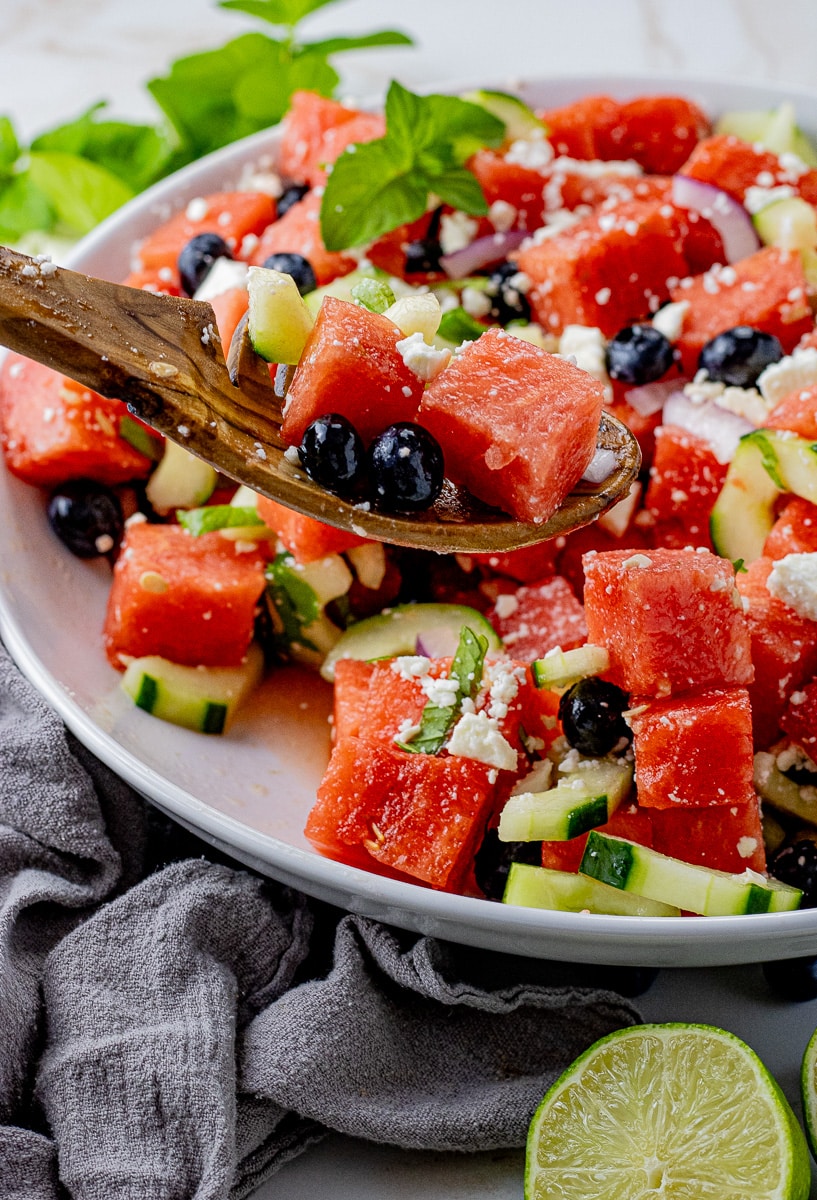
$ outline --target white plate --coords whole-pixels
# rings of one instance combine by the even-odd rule
[[[416,885],[387,880],[318,856],[301,833],[328,755],[329,689],[313,676],[289,667],[271,675],[253,708],[237,721],[227,738],[209,738],[160,722],[135,709],[119,687],[119,677],[103,656],[101,633],[110,576],[107,565],[74,560],[49,533],[42,494],[1,471],[0,482],[0,633],[19,665],[82,742],[122,777],[169,814],[248,865],[337,905],[399,926],[468,944],[542,958],[631,965],[684,966],[724,965],[817,953],[817,910],[725,918],[656,919],[545,912],[434,892]],[[191,198],[235,185],[246,165],[275,154],[276,133],[259,134],[188,168],[131,203],[84,240],[72,257],[71,266],[115,281],[127,274],[130,245]],[[532,104],[557,105],[593,92],[627,97],[652,91],[677,91],[699,102],[709,112],[770,107],[784,99],[794,102],[804,128],[817,133],[817,96],[722,82],[640,76],[560,79],[520,86]]]

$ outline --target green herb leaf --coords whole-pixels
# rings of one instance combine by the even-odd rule
[[[42,189],[36,185],[28,172],[13,177],[6,183],[0,184],[0,238],[7,243],[15,243],[25,234],[38,230],[49,232],[53,229],[56,219],[55,209]]]
[[[79,117],[36,138],[31,145],[32,151],[61,152],[83,157],[109,171],[136,192],[143,189],[159,178],[171,162],[175,150],[166,134],[149,125],[118,121],[104,121],[97,118],[106,105],[101,103],[93,106]]]
[[[368,34],[353,36],[339,36],[322,40],[305,42],[301,43],[302,48],[327,56],[348,51],[383,46],[403,46],[413,45],[413,40],[407,35],[398,31],[384,30]]]
[[[368,243],[399,224],[416,220],[426,210],[431,192],[456,208],[479,215],[488,209],[477,180],[463,167],[466,161],[479,147],[501,145],[505,124],[481,107],[454,97],[438,95],[418,96],[392,81],[385,105],[387,132],[383,138],[347,149],[337,160],[327,182],[321,210],[321,233],[328,250],[340,250]]]
[[[456,307],[445,312],[442,317],[438,331],[438,336],[442,339],[458,345],[464,341],[476,340],[484,332],[486,327],[469,315],[463,307]]]
[[[304,629],[320,617],[321,607],[313,588],[292,569],[293,558],[285,552],[278,555],[266,568],[267,592],[270,604],[278,618],[280,630],[274,638],[276,649],[286,655],[293,644],[312,650],[318,649],[304,634]]]
[[[413,753],[437,754],[442,748],[458,717],[463,700],[476,697],[481,683],[485,655],[488,645],[487,637],[475,634],[469,627],[465,626],[461,629],[458,647],[453,660],[448,678],[455,680],[457,684],[457,694],[452,704],[442,706],[429,702],[424,707],[418,731],[409,742],[395,742],[402,750]]]
[[[0,116],[0,178],[9,173],[20,154],[20,147],[11,120],[6,116]]]
[[[105,169],[77,155],[55,152],[30,154],[28,173],[30,181],[44,195],[54,211],[57,224],[78,235],[85,234],[133,196],[133,190]]]
[[[334,0],[219,0],[219,7],[227,10],[240,11],[273,24],[292,28],[311,13],[336,1]]]
[[[229,505],[214,505],[187,510],[178,510],[176,514],[178,522],[194,536],[199,536],[205,533],[217,531],[224,529],[262,526],[264,525],[255,508]]]

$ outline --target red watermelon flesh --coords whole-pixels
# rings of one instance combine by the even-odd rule
[[[313,269],[318,285],[322,286],[353,271],[358,264],[353,257],[325,248],[320,229],[320,211],[322,196],[320,189],[313,189],[298,202],[290,207],[281,218],[268,225],[251,251],[250,260],[254,265],[263,265],[267,258],[276,253],[296,253],[307,259]]]
[[[751,639],[751,651],[755,674],[754,682],[749,686],[752,708],[754,737],[757,748],[766,748],[779,737],[779,722],[791,694],[817,673],[817,623],[801,617],[789,606],[768,591],[767,581],[775,562],[769,558],[759,557],[738,573],[736,580],[738,589],[748,607],[746,613]]]
[[[781,729],[813,760],[817,760],[817,680],[813,680],[790,694],[787,705],[780,719]]]
[[[605,95],[588,96],[561,107],[543,110],[537,114],[543,122],[548,132],[548,137],[558,154],[586,160],[604,157],[603,151],[609,143],[609,133],[619,117],[620,103]]]
[[[513,592],[499,596],[489,618],[501,637],[506,648],[517,660],[530,661],[543,657],[548,651],[557,647],[566,650],[583,645],[588,638],[583,608],[565,579],[557,576],[540,584],[522,587]]]
[[[383,136],[386,127],[383,114],[362,112],[310,91],[300,90],[292,94],[289,110],[283,123],[278,166],[283,175],[295,181],[308,183],[312,186],[326,182],[326,169],[350,143],[367,141]]]
[[[765,419],[765,425],[770,428],[788,430],[804,438],[817,439],[817,384],[797,390],[784,397],[774,406]]]
[[[312,420],[328,413],[339,413],[350,420],[366,444],[394,422],[412,420],[416,415],[424,384],[405,364],[396,346],[403,336],[397,326],[386,317],[349,302],[326,296],[304,349],[287,396],[281,433],[286,442],[298,445]]]
[[[650,809],[703,808],[713,805],[748,804],[754,801],[751,712],[748,692],[743,688],[713,689],[663,700],[653,700],[632,696],[627,720],[632,729],[635,760],[635,778],[639,804]]]
[[[595,213],[556,235],[521,248],[517,257],[520,268],[533,282],[527,296],[539,323],[550,332],[560,332],[568,323],[597,327],[609,338],[629,323],[645,318],[668,298],[672,281],[682,278],[688,270],[684,250],[686,224],[676,208],[661,201],[632,201],[607,212]]]
[[[604,393],[602,384],[577,367],[501,330],[490,329],[467,347],[428,385],[416,419],[436,437],[443,450],[447,475],[486,503],[498,506],[524,521],[545,522],[575,486],[594,455]]]
[[[338,554],[354,547],[365,544],[367,540],[353,533],[331,526],[299,513],[266,497],[259,495],[257,503],[258,515],[269,528],[274,530],[285,547],[300,564],[308,564],[332,554]]]
[[[791,553],[806,553],[817,552],[817,506],[800,497],[791,497],[780,512],[764,543],[763,552],[764,557],[778,560]]]
[[[692,152],[687,162],[681,166],[680,173],[716,186],[742,202],[749,187],[775,188],[784,184],[812,204],[817,204],[817,170],[810,168],[802,170],[796,164],[783,161],[778,155],[757,145],[746,142],[732,135],[717,135],[700,141]]]
[[[749,869],[762,873],[767,868],[759,804],[755,795],[744,804],[713,805],[707,808],[650,809],[653,843],[653,848],[661,853],[713,869],[737,874]]]
[[[521,583],[532,583],[541,581],[555,573],[555,560],[560,548],[557,538],[504,553],[470,556],[474,564],[493,573],[508,577]]]
[[[601,143],[602,157],[633,158],[649,173],[671,175],[682,167],[699,141],[710,132],[709,120],[699,107],[685,97],[662,95],[638,97],[621,104],[615,123],[605,131],[606,136]]]
[[[179,252],[193,237],[203,233],[215,233],[223,238],[236,257],[247,257],[243,244],[253,245],[258,235],[276,218],[276,207],[274,199],[266,193],[233,191],[216,193],[190,201],[185,209],[176,214],[141,242],[137,251],[137,268],[148,271],[158,271],[164,268],[176,271]]]
[[[8,354],[0,368],[0,423],[5,461],[9,470],[27,483],[49,487],[77,478],[88,477],[110,485],[146,477],[152,463],[119,434],[120,424],[127,411],[122,401],[105,398],[77,384],[47,367],[16,354]]]
[[[704,546],[710,550],[709,518],[726,476],[727,464],[721,464],[705,440],[677,427],[661,426],[656,431],[656,448],[645,500],[645,508],[655,522],[655,545],[664,545],[663,532],[668,526],[677,546]]]
[[[672,301],[686,301],[690,304],[677,345],[684,371],[689,375],[695,375],[702,347],[719,333],[740,325],[749,325],[779,338],[786,353],[791,353],[804,332],[812,327],[813,319],[808,299],[808,289],[799,252],[766,247],[728,267],[716,266],[704,274],[683,279],[671,289]]]
[[[661,548],[645,551],[617,550],[584,556],[585,581],[584,600],[589,642],[607,647],[611,665],[606,677],[626,691],[655,697],[712,687],[746,686],[753,677],[748,623],[736,591],[733,564],[705,551]]]
[[[361,849],[380,863],[440,890],[460,890],[495,806],[495,771],[470,758],[407,753],[373,739],[348,737],[336,744],[305,828],[305,836],[323,853],[359,865]]]
[[[242,662],[253,636],[256,609],[265,585],[265,561],[260,549],[239,553],[234,542],[215,533],[194,537],[178,525],[130,524],[114,569],[104,629],[105,647],[110,663],[121,670],[129,657],[158,655],[184,665],[235,666]]]

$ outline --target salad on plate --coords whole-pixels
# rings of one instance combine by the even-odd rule
[[[640,442],[644,469],[627,497],[585,529],[517,551],[469,557],[410,551],[321,524],[228,481],[112,401],[14,354],[0,371],[0,423],[7,471],[44,492],[47,518],[67,552],[113,565],[102,646],[134,704],[157,717],[227,739],[234,712],[281,661],[307,665],[335,688],[331,755],[304,830],[315,850],[350,866],[438,890],[557,910],[668,917],[784,911],[817,902],[817,338],[817,156],[787,105],[768,113],[730,112],[716,122],[683,95],[595,96],[540,112],[503,91],[420,97],[393,83],[383,116],[305,92],[295,94],[274,163],[260,162],[234,187],[192,198],[133,247],[128,286],[209,300],[224,348],[246,320],[250,340],[286,397],[282,430],[293,463],[333,494],[395,512],[417,511],[434,501],[445,475],[522,520],[544,519],[579,480],[605,477],[595,438],[603,410],[624,421]]]

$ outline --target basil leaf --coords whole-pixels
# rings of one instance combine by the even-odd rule
[[[317,647],[304,635],[304,629],[320,617],[321,607],[314,591],[292,568],[293,558],[285,552],[278,555],[266,568],[267,594],[270,604],[278,618],[280,628],[275,634],[273,639],[276,649],[286,656],[290,648],[294,644],[316,651]]]
[[[399,748],[411,753],[437,754],[442,748],[458,717],[463,700],[476,697],[481,683],[484,660],[489,641],[483,636],[475,634],[469,627],[465,626],[461,629],[458,647],[453,660],[448,678],[457,681],[457,693],[452,705],[440,705],[430,702],[425,705],[418,730],[408,743],[395,740]]]
[[[255,508],[229,505],[215,505],[186,510],[178,510],[176,514],[178,522],[194,536],[199,536],[205,533],[231,528],[255,527],[264,525]]]

